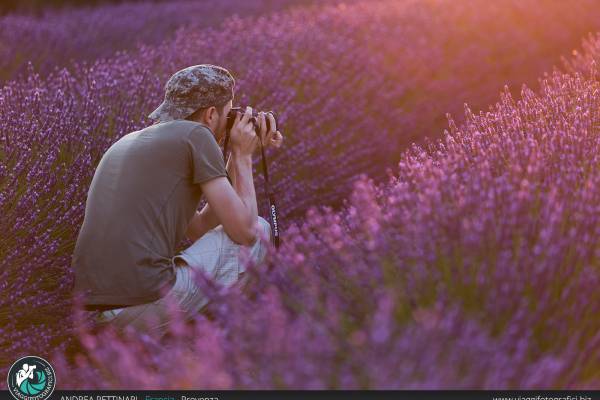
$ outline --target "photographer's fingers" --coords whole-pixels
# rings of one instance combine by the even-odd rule
[[[243,115],[241,114],[243,113],[237,112],[236,113],[234,121],[234,125],[240,124],[239,123]]]
[[[240,124],[241,119],[243,115],[242,113],[236,111],[233,123],[231,125],[231,131],[232,137],[236,137],[238,129],[242,127],[243,125]]]
[[[268,140],[266,137],[267,130],[265,114],[264,112],[259,112],[258,120],[259,134],[260,138],[262,142],[266,142]]]
[[[268,112],[267,115],[269,119],[270,125],[270,132],[268,133],[275,133],[277,130],[276,121],[274,115],[270,112]]]
[[[261,129],[261,137],[263,144],[268,145],[272,140],[273,134],[275,133],[273,129],[273,120],[271,115],[270,112],[260,112],[263,114],[263,118],[262,122],[265,129]],[[270,118],[268,122],[267,118]]]
[[[276,131],[273,135],[273,138],[270,143],[275,147],[278,148],[282,145],[283,137],[280,131]]]
[[[249,105],[248,107],[247,105],[246,110],[241,119],[241,122],[242,126],[245,126],[249,121],[252,117],[252,109]]]

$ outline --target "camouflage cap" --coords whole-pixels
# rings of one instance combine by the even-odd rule
[[[225,68],[208,64],[201,64],[185,68],[177,72],[170,77],[165,86],[165,94],[164,101],[148,117],[162,122],[180,119],[184,119],[200,108],[222,105],[233,98],[233,88],[235,84],[234,78]]]

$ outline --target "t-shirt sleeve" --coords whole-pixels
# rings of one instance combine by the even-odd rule
[[[191,153],[192,173],[192,183],[199,184],[214,178],[222,176],[229,178],[226,170],[222,152],[213,135],[207,128],[199,126],[191,130],[187,137],[189,148]]]

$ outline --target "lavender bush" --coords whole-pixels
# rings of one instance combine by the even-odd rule
[[[539,95],[523,85],[521,99],[515,102],[507,88],[492,111],[475,115],[466,108],[466,123],[458,128],[451,117],[443,140],[407,150],[388,184],[378,186],[364,176],[358,179],[343,211],[335,212],[329,208],[311,208],[304,223],[291,226],[285,246],[260,266],[249,265],[250,284],[244,288],[223,289],[201,275],[196,279],[213,301],[214,321],[199,316],[192,327],[179,322],[169,343],[147,335],[117,334],[110,328],[93,337],[81,323],[81,339],[87,354],[75,356],[76,370],[70,371],[66,357],[56,354],[55,363],[73,375],[63,388],[90,387],[93,376],[103,375],[96,388],[240,388],[253,389],[276,388],[331,389],[335,388],[404,389],[444,388],[529,389],[597,388],[600,383],[600,242],[600,172],[597,167],[600,160],[600,84],[593,64],[586,75],[555,72],[542,82]]]
[[[155,44],[171,38],[176,30],[185,27],[196,29],[212,26],[217,26],[225,19],[233,15],[245,16],[267,14],[277,10],[309,3],[314,0],[255,0],[251,1],[235,0],[179,0],[158,2],[134,2],[59,10],[46,9],[35,15],[16,13],[0,16],[0,82],[12,79],[26,71],[26,66],[29,61],[41,72],[46,74],[58,67],[68,67],[71,61],[94,60],[103,57],[111,57],[116,51],[131,49],[140,43],[147,44]]]
[[[515,0],[496,8],[483,1],[451,7],[442,0],[425,2],[365,2],[350,6],[310,7],[259,18],[231,18],[218,28],[181,30],[169,41],[86,63],[74,63],[43,78],[32,66],[0,90],[0,207],[1,213],[0,301],[1,365],[9,365],[23,351],[49,356],[51,347],[61,371],[69,363],[80,366],[81,379],[58,384],[71,388],[108,360],[125,367],[135,360],[129,351],[116,358],[120,338],[81,336],[87,355],[76,355],[79,338],[72,319],[70,255],[83,217],[85,197],[95,166],[106,148],[122,135],[150,123],[145,117],[161,101],[164,80],[179,67],[205,62],[223,64],[239,78],[236,101],[278,111],[287,140],[285,150],[268,155],[282,212],[285,249],[265,266],[257,266],[254,283],[243,293],[215,291],[215,322],[199,320],[189,333],[179,327],[169,355],[152,347],[159,345],[151,338],[133,336],[122,343],[150,360],[140,374],[150,387],[423,387],[486,387],[583,386],[597,383],[597,299],[597,222],[594,218],[597,141],[593,134],[596,81],[577,75],[553,75],[537,96],[526,88],[518,105],[507,90],[497,108],[488,114],[456,120],[440,145],[426,151],[416,146],[403,151],[416,136],[434,136],[444,111],[454,112],[465,101],[481,105],[495,96],[497,87],[542,73],[560,53],[572,47],[572,35],[591,27],[595,10],[587,1],[567,5],[557,2],[530,8]],[[179,381],[163,370],[191,345],[195,355],[214,361],[214,370],[191,368]],[[136,377],[103,372],[102,387],[143,387]],[[382,185],[387,168],[401,161],[392,181]],[[362,179],[352,186],[359,173],[368,173],[374,181]],[[261,176],[256,177],[259,199],[263,199]],[[306,212],[313,205],[337,206],[328,208]],[[484,23],[487,36],[476,37]],[[185,337],[203,338],[191,344]],[[268,359],[270,367],[258,369]]]

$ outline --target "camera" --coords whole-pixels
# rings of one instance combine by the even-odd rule
[[[280,242],[280,231],[278,225],[277,211],[275,203],[274,196],[271,192],[269,186],[269,178],[267,168],[267,164],[265,152],[261,141],[262,166],[263,168],[265,187],[269,203],[272,231],[271,237],[276,248],[279,248]],[[226,118],[226,132],[224,140],[223,155],[223,159],[226,159],[228,143],[230,136],[230,132],[238,113],[244,115],[246,107],[232,107]],[[251,119],[250,119],[258,135],[258,112],[253,110]],[[267,132],[271,132],[270,119],[266,118],[266,122]],[[279,126],[275,115],[272,111],[268,111],[274,118],[276,126]]]
[[[237,114],[239,113],[243,115],[245,112],[246,107],[233,107],[230,111],[227,116],[227,123],[226,128],[227,132],[230,132],[234,122]],[[253,124],[256,131],[258,131],[258,112],[253,109],[252,117],[250,120]],[[270,119],[266,117],[267,132],[271,131],[270,123]],[[266,112],[271,113],[275,119],[277,125],[278,125],[277,120],[275,114],[271,111]]]

